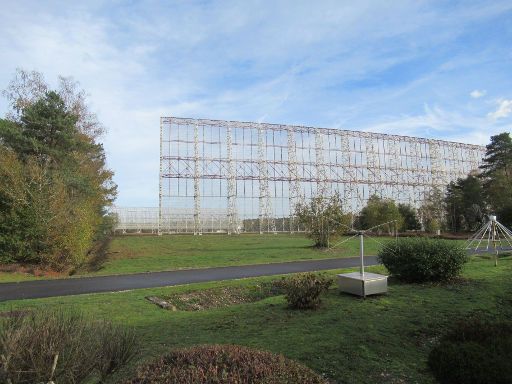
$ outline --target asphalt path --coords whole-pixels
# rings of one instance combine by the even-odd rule
[[[355,267],[359,265],[359,256],[349,258],[342,258],[250,265],[169,271],[140,273],[134,274],[74,278],[30,281],[14,283],[0,283],[0,301],[51,297],[106,292],[113,292],[137,289],[170,286],[195,283],[284,274]],[[377,265],[377,256],[365,256],[365,266]]]
[[[494,254],[495,252],[495,250],[493,250],[492,245],[488,248],[490,249],[483,248],[477,249],[468,249],[467,251],[469,255],[488,254]],[[505,252],[512,251],[512,247],[501,247],[497,250],[499,250],[499,252]]]

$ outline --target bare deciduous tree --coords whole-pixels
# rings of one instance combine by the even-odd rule
[[[10,120],[19,121],[23,111],[27,106],[32,104],[43,96],[48,90],[48,86],[42,74],[36,71],[28,71],[17,68],[15,75],[7,87],[2,93],[4,97],[6,97],[9,102],[11,110],[8,112],[7,116]]]
[[[15,75],[7,87],[2,93],[5,98],[9,101],[10,109],[6,117],[13,121],[19,122],[22,112],[25,108],[41,98],[50,90],[49,86],[41,72],[33,71],[29,71],[18,68]],[[71,77],[58,76],[58,86],[56,91],[65,103],[67,111],[71,113],[77,117],[76,127],[79,131],[93,138],[97,138],[104,134],[105,128],[99,121],[96,114],[90,111],[89,105],[87,103],[87,95],[78,82]]]

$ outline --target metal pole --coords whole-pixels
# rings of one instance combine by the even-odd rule
[[[193,175],[194,195],[194,212],[193,216],[194,220],[194,235],[198,235],[201,234],[202,230],[200,226],[201,206],[200,181],[200,162],[199,139],[199,129],[198,124],[194,124],[194,171]],[[188,232],[188,229],[185,230]]]
[[[492,226],[492,237],[493,245],[495,253],[495,266],[497,266],[498,262],[498,251],[496,245],[496,220],[495,216],[491,216]]]
[[[362,277],[364,277],[364,237],[362,233],[360,233],[360,272]]]
[[[157,230],[158,236],[162,235],[161,227],[162,219],[162,212],[163,204],[162,206],[163,186],[163,180],[164,182],[163,175],[163,118],[160,118],[160,144],[159,179],[159,208],[158,219]]]

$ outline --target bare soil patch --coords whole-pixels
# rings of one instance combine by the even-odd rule
[[[275,280],[275,281],[259,283],[251,286],[232,286],[215,288],[186,292],[167,296],[157,297],[147,297],[148,300],[155,303],[161,307],[167,309],[187,311],[197,311],[227,307],[232,305],[256,302],[272,296],[276,296],[282,294],[282,289],[280,284],[281,280]],[[156,302],[166,303],[162,306]]]

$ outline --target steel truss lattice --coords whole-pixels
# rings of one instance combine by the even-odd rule
[[[371,195],[375,194],[419,207],[434,187],[443,190],[449,182],[465,176],[479,167],[486,148],[480,146],[422,138],[364,132],[274,124],[167,117],[161,117],[159,210],[158,219],[158,233],[188,232],[198,234],[206,232],[236,233],[243,232],[291,232],[302,230],[293,216],[296,203],[304,203],[315,196],[328,197],[337,192],[342,198],[345,210],[358,213]]]

